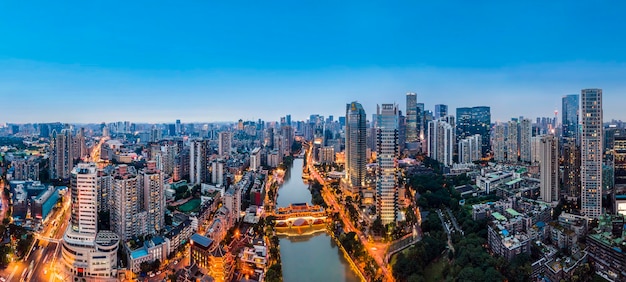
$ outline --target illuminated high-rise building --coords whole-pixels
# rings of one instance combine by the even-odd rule
[[[158,232],[164,228],[165,208],[165,201],[164,190],[163,173],[157,169],[155,161],[147,161],[147,167],[140,172],[140,185],[143,191],[143,209],[146,213],[147,217],[147,234],[158,234]]]
[[[567,95],[562,98],[562,136],[565,138],[575,138],[578,142],[579,134],[579,95],[575,94],[570,94],[572,95]]]
[[[415,93],[407,93],[406,96],[406,142],[417,142],[419,139],[418,124],[418,116],[417,97]]]
[[[603,133],[602,89],[583,89],[581,92],[581,110],[582,124],[581,147],[581,213],[591,219],[600,217],[602,210],[602,179]]]
[[[346,119],[345,142],[346,150],[346,175],[348,184],[353,192],[358,192],[359,188],[364,186],[366,171],[367,158],[366,157],[366,136],[367,132],[366,123],[366,114],[361,104],[357,102],[353,102],[346,105]]]
[[[481,154],[484,155],[490,150],[490,138],[491,120],[490,107],[482,106],[477,107],[467,107],[457,108],[456,113],[456,131],[457,141],[459,141],[475,134],[480,134],[482,142],[481,147]]]
[[[398,213],[398,182],[397,159],[399,155],[398,132],[399,113],[397,105],[393,104],[383,104],[377,106],[377,121],[376,125],[377,147],[377,155],[376,155],[378,167],[376,177],[376,191],[377,213],[384,225],[396,221]]]
[[[116,234],[110,231],[98,231],[97,226],[98,219],[97,208],[97,169],[95,163],[79,163],[71,172],[70,190],[71,196],[71,220],[63,236],[61,260],[61,276],[68,281],[90,281],[94,280],[105,281],[116,281],[117,273],[117,252],[120,239]]]
[[[433,159],[438,161],[445,166],[452,166],[453,162],[453,158],[455,141],[454,116],[446,116],[432,121],[428,123],[428,156]]]
[[[49,171],[51,179],[62,179],[66,180],[70,178],[70,174],[73,167],[73,163],[72,136],[71,131],[69,128],[63,129],[57,134],[56,130],[53,131],[50,142]]]
[[[444,117],[448,115],[448,106],[444,104],[439,104],[435,105],[434,119],[438,119]]]

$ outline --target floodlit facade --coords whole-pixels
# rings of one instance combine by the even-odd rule
[[[63,276],[69,281],[77,281],[81,279],[88,281],[115,281],[117,276],[117,254],[120,238],[115,233],[108,231],[97,231],[97,169],[95,163],[80,163],[71,171],[71,221],[63,236],[61,259]]]
[[[591,219],[599,217],[602,211],[602,177],[603,133],[602,89],[582,89],[581,94],[582,126],[581,147],[581,213]]]
[[[377,213],[384,225],[396,221],[398,212],[398,190],[397,167],[397,160],[399,152],[398,139],[398,107],[394,104],[383,104],[377,106],[377,121],[376,125],[377,145],[377,163],[378,165],[376,177],[376,189]]]

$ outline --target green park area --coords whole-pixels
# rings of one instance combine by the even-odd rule
[[[198,210],[201,203],[201,200],[199,199],[192,199],[190,200],[184,204],[180,205],[178,208],[178,210],[185,213],[189,212],[196,211]]]

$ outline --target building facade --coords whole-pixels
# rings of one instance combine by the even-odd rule
[[[353,102],[346,105],[346,128],[345,132],[346,156],[346,173],[347,181],[350,186],[352,191],[359,191],[364,185],[365,180],[367,159],[366,156],[366,137],[367,133],[366,122],[366,114],[361,104],[357,102]]]
[[[376,189],[377,213],[383,224],[387,224],[396,221],[398,212],[398,198],[397,159],[399,154],[398,137],[398,107],[394,104],[382,104],[377,107],[377,121],[376,125],[377,147],[377,153],[376,157],[378,166],[376,176]]]
[[[581,94],[582,125],[581,146],[581,212],[586,216],[590,218],[596,218],[601,214],[602,208],[602,162],[603,150],[602,152],[603,133],[602,89],[582,89]]]
[[[552,135],[544,135],[541,139],[539,152],[540,156],[540,196],[542,201],[549,203],[559,201],[559,157],[558,150],[559,152],[558,139]]]

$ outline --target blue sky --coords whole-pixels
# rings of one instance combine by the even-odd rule
[[[207,1],[76,1],[70,2],[2,1],[0,5],[0,100],[4,106],[0,112],[0,122],[37,122],[41,121],[86,122],[129,120],[141,122],[202,121],[220,121],[261,118],[271,121],[290,113],[296,119],[306,119],[311,113],[343,115],[348,101],[359,100],[369,115],[374,112],[376,103],[397,102],[404,109],[404,93],[418,92],[418,100],[432,110],[434,104],[443,103],[451,107],[486,105],[492,107],[493,120],[505,120],[519,116],[551,116],[556,108],[560,110],[561,97],[588,87],[604,88],[605,119],[626,119],[622,109],[626,102],[626,21],[621,14],[626,5],[618,1],[525,1],[511,4],[504,1],[412,1],[391,3],[368,1],[227,1],[212,4]]]

